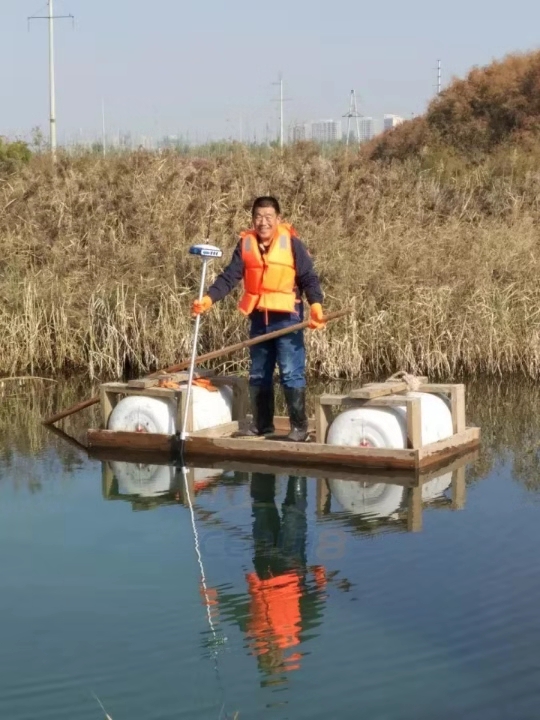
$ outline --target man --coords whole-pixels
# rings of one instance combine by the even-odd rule
[[[192,310],[195,315],[209,310],[214,303],[222,299],[243,279],[244,293],[239,305],[240,312],[250,317],[250,338],[266,334],[298,323],[303,320],[303,294],[310,305],[310,329],[320,329],[325,325],[322,308],[323,294],[310,255],[292,226],[282,221],[279,203],[273,196],[256,198],[252,210],[253,228],[242,233],[230,263],[218,277],[202,300],[193,302]],[[305,352],[303,331],[296,331],[250,348],[251,365],[249,379],[253,422],[247,435],[266,435],[274,432],[274,406],[273,373],[277,362],[287,405],[291,428],[288,439],[298,442],[305,441],[309,432],[305,403]]]

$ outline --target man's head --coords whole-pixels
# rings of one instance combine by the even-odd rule
[[[271,241],[281,220],[279,203],[276,198],[269,196],[264,196],[256,199],[253,205],[252,213],[253,223],[255,229],[258,236],[263,243],[267,243]]]

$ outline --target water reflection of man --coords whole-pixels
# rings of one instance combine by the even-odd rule
[[[298,649],[306,632],[320,625],[326,580],[324,567],[318,566],[308,568],[306,548],[307,540],[307,478],[289,476],[281,517],[276,504],[276,476],[253,472],[250,486],[252,502],[254,553],[253,559],[254,571],[247,574],[246,578],[250,597],[248,605],[230,598],[232,614],[249,639],[249,645],[258,662],[259,668],[266,676],[264,685],[286,683],[286,672],[299,669],[302,656]],[[224,598],[220,597],[220,607],[224,609]],[[311,571],[313,578],[308,580]]]

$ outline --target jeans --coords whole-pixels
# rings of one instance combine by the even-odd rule
[[[306,547],[307,543],[307,518],[306,514],[307,498],[307,479],[288,475],[287,492],[282,507],[282,517],[280,518],[276,502],[276,476],[253,472],[251,481],[252,513],[253,521],[254,567],[260,579],[278,576],[296,570],[303,573],[306,569],[307,561]]]
[[[250,348],[250,354],[251,364],[248,383],[252,386],[267,387],[272,387],[274,370],[277,362],[279,370],[281,384],[287,388],[302,388],[306,387],[305,372],[305,356],[304,335],[303,331],[299,330],[269,341],[260,343]],[[268,313],[268,325],[266,321],[266,313],[259,311],[254,311],[251,315],[250,339],[302,322],[303,318],[303,307],[299,303],[299,313],[282,313],[272,312]]]

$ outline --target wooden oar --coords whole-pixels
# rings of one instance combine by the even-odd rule
[[[310,324],[308,319],[303,322],[229,346],[224,348],[201,355],[196,358],[196,363],[200,363],[218,358],[253,346],[298,330],[305,329]],[[99,402],[99,396],[94,396],[54,415],[44,420],[44,424],[51,425],[69,416],[94,405]],[[145,376],[151,378],[164,374],[174,373],[186,369],[190,364],[190,360],[185,360],[180,363],[155,372]],[[350,313],[352,309],[346,309],[329,313],[323,318],[326,322],[334,320],[344,316]]]

